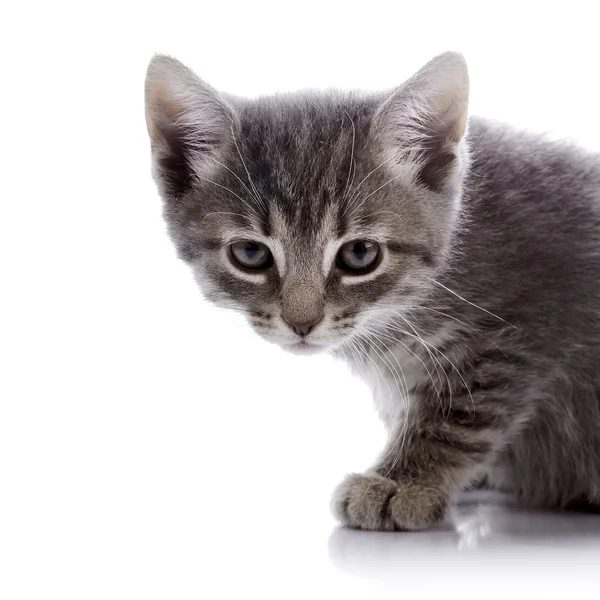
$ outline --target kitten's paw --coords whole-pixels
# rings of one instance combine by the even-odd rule
[[[343,524],[349,527],[370,530],[396,531],[401,530],[413,531],[425,529],[443,519],[446,506],[446,501],[439,489],[412,482],[399,483],[377,474],[351,474],[340,484],[334,493],[332,504],[333,515]]]

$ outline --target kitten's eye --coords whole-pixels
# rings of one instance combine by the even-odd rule
[[[348,243],[341,247],[336,259],[337,266],[343,270],[357,274],[362,274],[370,272],[377,266],[380,249],[379,245],[374,242],[363,240],[356,240]]]
[[[273,257],[268,247],[262,243],[251,241],[241,241],[231,244],[230,249],[234,261],[243,267],[249,269],[265,269],[270,267],[273,263]]]

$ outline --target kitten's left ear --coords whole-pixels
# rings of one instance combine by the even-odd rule
[[[466,132],[468,113],[469,82],[466,61],[460,53],[448,52],[435,57],[390,96],[380,107],[374,119],[374,125],[385,146],[398,158],[398,162],[406,162],[415,164],[415,175],[419,182],[433,189],[438,189],[443,186],[449,173],[458,158],[458,147]]]
[[[236,118],[233,110],[224,98],[179,61],[164,55],[156,55],[149,64],[145,84],[145,101],[147,129],[151,140],[155,179],[166,197],[177,197],[194,176],[206,177],[215,166],[215,159],[219,156],[230,139],[232,126]]]

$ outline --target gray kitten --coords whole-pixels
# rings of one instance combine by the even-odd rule
[[[189,264],[206,298],[244,313],[260,335],[292,352],[334,351],[373,385],[376,403],[390,433],[387,446],[369,473],[349,475],[334,494],[333,511],[347,526],[375,530],[419,530],[441,519],[459,492],[478,485],[511,492],[534,506],[565,507],[600,505],[600,160],[577,148],[478,119],[467,119],[468,77],[464,58],[453,52],[436,57],[394,92],[381,94],[305,93],[248,100],[216,92],[176,60],[158,55],[150,62],[146,84],[146,115],[152,150],[154,176],[164,203],[164,216],[180,257]]]

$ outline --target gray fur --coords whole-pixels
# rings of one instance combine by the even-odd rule
[[[244,311],[259,334],[291,351],[328,350],[349,361],[373,386],[376,403],[390,433],[388,445],[369,473],[349,476],[334,494],[333,511],[342,523],[356,528],[390,530],[423,529],[440,519],[459,492],[475,485],[510,491],[532,505],[562,507],[600,504],[600,159],[580,149],[471,117],[466,133],[468,81],[463,57],[449,52],[431,61],[414,77],[391,93],[364,95],[336,92],[286,95],[248,100],[219,94],[172,58],[156,56],[149,67],[146,89],[147,121],[152,142],[154,175],[164,202],[164,215],[180,257],[188,263],[206,296],[219,304]],[[379,241],[384,253],[380,266],[369,276],[345,276],[335,265],[335,252],[343,242],[355,239]],[[241,238],[267,243],[276,263],[264,273],[246,273],[233,265],[226,247]],[[301,337],[289,323],[313,325]]]

